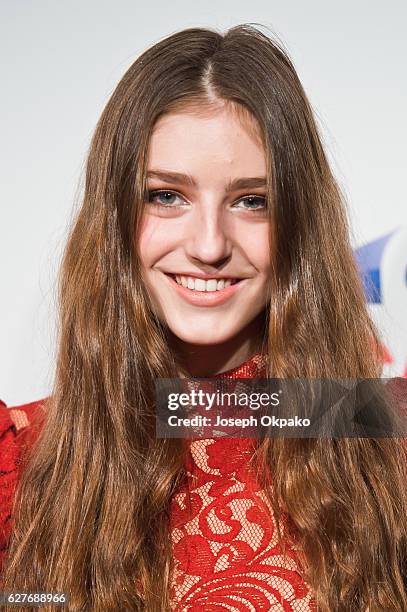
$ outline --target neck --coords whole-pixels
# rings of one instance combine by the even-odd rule
[[[213,345],[190,344],[181,340],[169,331],[169,342],[177,357],[179,364],[193,377],[210,377],[236,367],[248,360],[255,354],[263,349],[264,323],[264,313],[260,313],[256,318],[235,336],[226,342]]]

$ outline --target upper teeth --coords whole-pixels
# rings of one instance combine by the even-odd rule
[[[185,287],[199,291],[206,291],[208,292],[220,290],[229,286],[232,284],[232,279],[211,279],[206,281],[202,279],[192,277],[182,276],[176,275],[175,277],[178,284],[181,284]],[[236,279],[233,279],[233,282],[236,282]]]

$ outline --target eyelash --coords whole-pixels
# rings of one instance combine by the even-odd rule
[[[159,190],[153,190],[147,191],[147,202],[164,209],[175,209],[181,207],[181,205],[168,204],[164,204],[160,202],[152,202],[152,197],[156,196],[163,193],[175,195],[181,198],[183,197],[175,191],[167,189],[163,189]],[[261,195],[251,195],[245,196],[236,201],[240,202],[241,200],[255,199],[259,199],[263,200],[264,204],[264,208],[246,208],[244,209],[255,213],[258,212],[264,212],[267,208],[267,199]]]

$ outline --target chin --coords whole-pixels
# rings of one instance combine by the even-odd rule
[[[239,330],[235,328],[228,330],[223,328],[222,330],[215,330],[213,325],[206,327],[205,325],[201,325],[198,329],[195,330],[190,327],[168,325],[169,328],[176,337],[183,342],[195,345],[207,346],[225,343],[235,337]]]

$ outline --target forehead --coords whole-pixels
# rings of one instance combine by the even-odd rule
[[[262,135],[258,122],[252,114],[241,105],[229,103],[210,107],[190,105],[175,109],[162,115],[155,124],[151,136],[149,146],[149,165],[158,163],[182,161],[191,165],[195,163],[209,162],[236,165],[244,164],[250,167],[264,165],[265,153]]]
[[[167,121],[169,117],[182,116],[185,120],[188,115],[190,118],[213,119],[220,116],[224,122],[226,118],[231,122],[235,122],[255,140],[264,145],[264,137],[259,122],[251,111],[244,105],[231,100],[225,100],[217,99],[213,101],[199,102],[193,101],[179,102],[171,107],[169,111],[160,116],[154,126],[152,134],[157,133]]]

